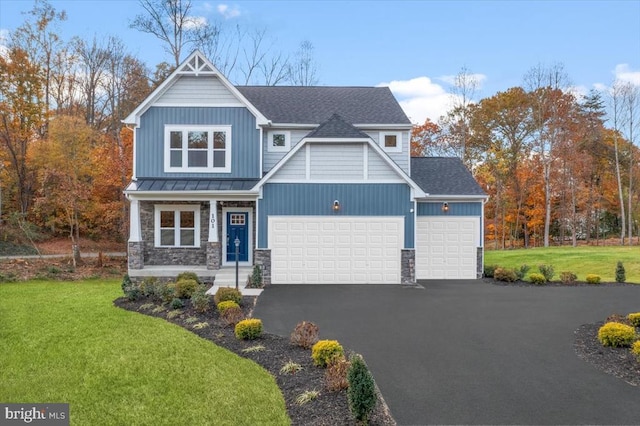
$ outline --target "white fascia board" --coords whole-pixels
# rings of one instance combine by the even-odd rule
[[[421,197],[416,201],[421,202],[444,202],[448,201],[463,202],[467,201],[472,202],[484,201],[488,200],[488,196],[474,195],[448,195],[430,194],[426,194],[426,197]]]
[[[408,185],[412,188],[413,192],[413,199],[422,198],[426,196],[424,192],[410,177],[407,173],[403,170],[390,158],[388,154],[384,152],[382,148],[371,139],[368,139],[369,146],[376,152],[380,155],[380,157],[390,165],[399,176],[406,181]]]
[[[413,129],[413,124],[369,124],[357,123],[352,125],[360,129],[379,130],[409,130]]]
[[[302,147],[306,145],[306,139],[304,138],[299,142],[283,157],[273,166],[270,170],[250,191],[261,191],[262,186],[285,164],[287,163],[289,159],[299,151]]]
[[[134,198],[138,200],[173,201],[189,201],[200,200],[205,201],[213,199],[224,200],[251,201],[255,201],[259,193],[256,191],[127,191],[124,191],[128,198]]]
[[[278,129],[285,129],[289,128],[294,129],[307,129],[312,130],[316,128],[320,125],[319,123],[315,124],[310,123],[306,124],[302,123],[269,123],[269,128]]]
[[[176,82],[178,77],[182,75],[205,75],[216,76],[225,87],[239,100],[239,104],[246,107],[256,118],[256,125],[258,129],[260,126],[269,124],[269,120],[252,104],[248,101],[228,79],[199,51],[195,50],[192,54],[183,61],[170,76],[165,79],[148,97],[123,120],[124,123],[139,126],[139,117],[149,108],[154,105],[154,101],[162,95]],[[213,71],[201,71],[197,72],[189,71],[185,71],[186,66],[194,56],[198,56]]]
[[[311,143],[333,143],[331,144],[340,143],[368,143],[370,140],[370,138],[304,138],[305,141]]]

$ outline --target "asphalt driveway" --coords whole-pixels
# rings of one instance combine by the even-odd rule
[[[577,357],[573,348],[574,332],[580,325],[600,321],[613,313],[640,312],[640,287],[503,287],[479,281],[426,281],[423,289],[378,285],[290,285],[270,286],[259,298],[253,317],[262,318],[267,332],[288,336],[298,322],[306,319],[319,325],[321,338],[338,340],[347,348],[363,354],[394,416],[400,425],[447,424],[640,424],[640,389],[601,371]]]

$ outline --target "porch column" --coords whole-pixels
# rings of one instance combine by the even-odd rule
[[[128,265],[129,269],[143,269],[144,263],[143,244],[141,234],[140,208],[138,199],[133,198],[129,198],[130,204],[130,235],[128,243]]]
[[[212,270],[220,269],[221,261],[221,247],[218,235],[218,225],[217,202],[216,198],[209,201],[210,206],[208,239],[206,248],[207,264],[207,269]]]

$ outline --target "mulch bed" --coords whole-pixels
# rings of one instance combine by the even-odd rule
[[[574,348],[578,356],[598,369],[621,379],[633,386],[640,386],[640,363],[631,352],[629,348],[604,347],[597,338],[598,330],[605,322],[597,322],[599,323],[586,324],[579,327],[574,333],[575,335]],[[640,330],[636,329],[640,335]]]
[[[199,314],[193,310],[188,301],[180,316],[173,318],[166,318],[169,311],[153,313],[152,309],[139,309],[143,305],[152,302],[145,297],[135,301],[130,301],[124,298],[114,300],[115,305],[123,309],[161,318],[178,325],[204,338],[241,356],[252,360],[267,370],[275,379],[284,396],[287,412],[293,425],[357,425],[349,410],[346,390],[332,392],[325,390],[324,379],[325,369],[314,366],[311,357],[311,351],[291,345],[287,337],[265,333],[260,337],[251,341],[238,340],[235,336],[233,327],[227,326],[221,321],[215,308],[206,314]],[[370,425],[392,425],[396,424],[378,391],[378,402],[369,421]],[[320,391],[318,398],[303,405],[297,404],[295,400],[303,391]],[[302,370],[294,374],[280,374],[280,369],[288,360],[302,365]],[[243,301],[243,310],[246,317],[250,317],[257,298],[244,296]],[[256,352],[243,352],[243,350],[260,344],[266,349]],[[210,326],[197,330],[192,326],[199,322],[207,322]],[[184,321],[190,317],[198,317],[197,322],[189,323]]]

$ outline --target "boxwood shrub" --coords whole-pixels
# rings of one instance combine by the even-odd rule
[[[534,284],[541,285],[546,283],[546,279],[545,279],[544,275],[543,275],[539,273],[533,273],[529,275],[529,277],[530,281]]]
[[[192,294],[195,292],[198,287],[198,281],[191,279],[181,279],[176,282],[176,296],[179,298],[186,299],[191,298]]]
[[[258,337],[262,334],[263,327],[262,326],[262,321],[259,319],[252,319],[243,320],[237,323],[234,330],[236,338],[244,340],[252,340]]]
[[[312,356],[313,361],[316,366],[325,367],[335,359],[340,357],[344,357],[344,352],[343,348],[337,340],[320,340],[312,346]]]
[[[214,297],[214,301],[217,306],[220,302],[227,301],[233,301],[239,305],[241,304],[242,300],[242,295],[240,291],[234,288],[230,287],[220,287],[217,291]]]
[[[631,326],[615,322],[607,322],[598,331],[598,339],[604,346],[621,347],[628,347],[635,341],[636,337],[635,328]]]
[[[601,278],[599,275],[595,274],[587,274],[585,279],[587,283],[592,284],[600,284],[601,280]]]
[[[518,280],[518,276],[517,271],[513,269],[499,267],[494,270],[494,279],[499,281],[510,282],[514,282]]]

